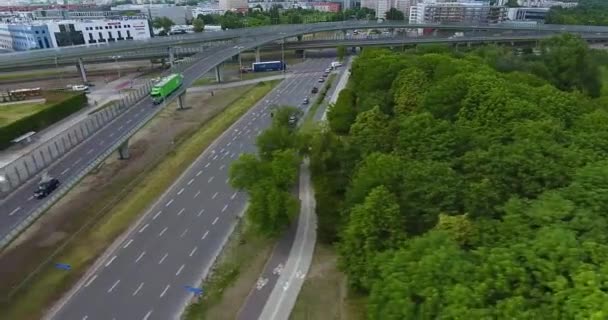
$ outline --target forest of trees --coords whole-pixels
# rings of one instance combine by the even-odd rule
[[[567,8],[555,7],[551,8],[546,18],[546,23],[555,24],[584,25],[608,25],[608,1],[602,0],[578,0],[578,6],[571,8]]]
[[[605,97],[601,97],[600,69],[584,41],[568,35],[543,41],[541,56],[512,54],[509,49],[486,47],[464,54],[436,47],[401,53],[380,49],[365,49],[353,64],[351,81],[328,114],[329,127],[316,133],[309,139],[311,164],[317,200],[320,240],[335,245],[340,255],[339,265],[348,276],[350,287],[369,296],[367,310],[369,319],[608,319],[608,111]]]

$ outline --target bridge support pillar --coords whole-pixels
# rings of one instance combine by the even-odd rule
[[[260,62],[261,59],[260,54],[260,49],[258,46],[255,50],[255,62]]]
[[[182,110],[186,108],[186,99],[185,101],[186,96],[186,92],[184,91],[183,93],[179,95],[177,100],[178,108],[178,109]]]
[[[129,159],[130,156],[129,151],[129,141],[128,139],[123,143],[122,143],[118,149],[119,157],[120,161],[121,160]]]
[[[169,64],[171,68],[172,66],[173,68],[175,59],[174,52],[174,51],[172,47],[170,47],[168,48],[169,58]]]
[[[8,176],[6,173],[5,169],[0,169],[0,192],[8,192],[10,189],[10,181]]]
[[[215,76],[217,84],[222,82],[222,71],[221,64],[215,67]]]
[[[85,84],[88,82],[86,74],[86,71],[83,62],[81,58],[79,58],[78,61],[77,68],[80,74],[82,80]]]

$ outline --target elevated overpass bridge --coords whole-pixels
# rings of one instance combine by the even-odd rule
[[[284,25],[241,29],[166,37],[158,37],[146,40],[139,40],[73,47],[56,48],[4,54],[1,55],[0,64],[0,70],[12,70],[16,67],[23,66],[33,67],[42,64],[56,63],[57,59],[86,59],[98,56],[118,55],[137,51],[161,48],[165,49],[196,45],[207,43],[233,41],[237,42],[243,39],[254,39],[273,36],[269,41],[273,41],[315,33],[334,31],[342,31],[360,29],[414,29],[459,30],[470,31],[481,30],[533,32],[537,34],[551,34],[568,32],[582,34],[608,34],[608,27],[598,26],[552,25],[540,24],[536,25],[502,24],[411,24],[400,21],[389,21],[380,23],[372,21],[345,21],[340,22],[293,25]],[[258,41],[257,46],[263,45],[265,42]]]
[[[299,50],[333,48],[340,45],[348,47],[389,46],[411,45],[435,43],[458,45],[464,44],[468,45],[484,43],[519,44],[533,43],[551,37],[554,33],[526,34],[515,33],[517,34],[502,34],[482,35],[458,37],[437,36],[406,37],[394,34],[388,35],[379,35],[370,37],[352,38],[342,36],[328,37],[310,40],[299,40],[293,37],[288,39],[284,42],[278,41],[267,42],[257,47],[266,50]],[[223,40],[194,45],[170,48],[156,48],[124,52],[119,55],[100,55],[82,58],[80,60],[84,64],[106,63],[155,59],[167,59],[168,63],[170,58],[179,59],[192,56],[199,53],[207,52],[217,47],[228,46],[237,46],[231,41]],[[76,65],[80,62],[78,58],[62,58],[52,61],[40,61],[36,65],[40,68]],[[591,44],[608,42],[608,33],[583,33],[579,35]],[[32,65],[21,66],[13,66],[10,70],[31,69]]]
[[[176,100],[181,107],[185,92],[195,81],[213,69],[219,74],[219,66],[226,60],[245,51],[254,50],[265,44],[271,44],[301,35],[318,32],[370,28],[440,28],[453,30],[472,29],[477,30],[496,29],[506,31],[514,28],[503,26],[409,25],[401,23],[348,23],[274,27],[238,30],[238,36],[233,31],[211,36],[201,35],[179,38],[167,38],[145,42],[124,43],[99,47],[70,48],[54,50],[42,50],[11,55],[9,59],[1,59],[1,64],[5,69],[17,63],[39,63],[53,59],[52,53],[65,55],[64,58],[81,59],[85,57],[104,55],[136,49],[139,44],[147,49],[178,45],[183,46],[186,42],[193,43],[225,41],[210,45],[201,51],[192,54],[166,72],[181,72],[184,76],[184,84],[161,105],[154,105],[149,97],[152,81],[120,101],[110,111],[98,113],[87,119],[86,131],[77,126],[64,132],[69,143],[65,143],[63,135],[41,144],[38,148],[0,169],[0,212],[6,212],[11,214],[0,216],[0,249],[4,248],[80,180],[117,149],[123,157],[128,156],[128,142],[130,137],[140,129],[166,105]],[[559,32],[577,32],[587,39],[601,41],[608,38],[608,27],[562,26],[544,26],[536,28],[516,28],[537,34],[485,37],[430,39],[418,38],[369,39],[355,40],[351,39],[318,41],[305,44],[297,41],[287,44],[294,48],[335,46],[341,44],[352,46],[375,45],[397,45],[417,43],[445,42],[449,43],[514,41],[535,41]],[[61,176],[64,183],[52,196],[40,201],[31,201],[31,193],[37,185],[37,176],[46,171],[52,176]],[[73,136],[83,137],[76,140],[72,143]],[[149,47],[145,44],[154,44]]]

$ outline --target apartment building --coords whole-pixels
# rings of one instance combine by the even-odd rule
[[[477,23],[481,24],[496,23],[506,20],[507,14],[507,8],[503,6],[497,6],[491,5],[489,1],[455,0],[427,0],[410,7],[409,23]]]
[[[249,5],[247,0],[219,0],[219,7],[220,9],[225,11],[234,10],[241,10],[246,9],[250,6]]]

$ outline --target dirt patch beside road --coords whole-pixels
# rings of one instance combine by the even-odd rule
[[[113,155],[92,173],[87,176],[40,219],[14,244],[13,248],[0,256],[0,273],[2,277],[0,284],[1,299],[8,304],[7,295],[11,289],[22,282],[32,271],[73,234],[94,217],[101,219],[109,215],[111,206],[139,176],[150,170],[166,155],[172,152],[174,145],[194,132],[229,105],[233,101],[252,87],[251,86],[218,90],[213,97],[208,93],[188,95],[186,103],[191,109],[177,111],[175,105],[171,105],[166,108],[131,139],[130,151],[131,157],[128,161],[117,160],[117,156]]]
[[[317,243],[312,263],[293,310],[290,316],[289,320],[306,320],[310,319],[321,320],[361,320],[365,319],[365,306],[366,302],[364,298],[360,297],[348,290],[346,282],[346,276],[338,269],[337,264],[338,257],[335,249],[327,245]]]

